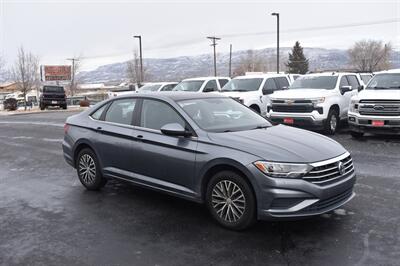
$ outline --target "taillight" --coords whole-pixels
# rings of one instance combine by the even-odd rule
[[[64,134],[67,134],[69,129],[70,125],[66,124],[64,124]]]

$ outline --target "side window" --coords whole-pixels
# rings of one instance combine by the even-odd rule
[[[116,100],[112,103],[105,116],[105,121],[110,122],[122,124],[131,125],[133,116],[134,106],[135,108],[136,99],[128,98],[130,99],[126,99]]]
[[[357,90],[360,85],[358,79],[357,80],[356,76],[352,75],[349,75],[348,77],[347,75],[348,81],[353,90]]]
[[[181,125],[185,128],[186,123],[183,119],[172,107],[167,104],[160,101],[155,100],[151,100],[145,99],[143,102],[140,122],[140,126],[146,128],[152,129],[159,130],[165,125],[171,123],[177,123]]]
[[[270,79],[267,79],[263,87],[263,90],[270,90],[274,91],[277,90],[277,87],[273,79],[272,78],[268,78]]]
[[[109,104],[105,104],[96,111],[91,115],[92,118],[96,120],[100,120],[101,116],[108,105]]]
[[[219,79],[218,81],[220,85],[221,89],[228,81],[228,79]]]
[[[282,90],[284,86],[285,87],[287,88],[289,87],[289,83],[287,79],[284,77],[276,77],[278,78],[274,78],[278,87],[279,90]]]
[[[209,81],[208,81],[203,90],[205,92],[217,91],[218,90],[218,86],[217,85],[216,80],[211,80]]]
[[[170,84],[165,86],[160,90],[163,91],[172,91],[172,89],[176,86],[174,84]]]
[[[350,86],[350,84],[349,84],[347,79],[346,76],[342,76],[340,81],[340,85],[339,88],[345,86]]]

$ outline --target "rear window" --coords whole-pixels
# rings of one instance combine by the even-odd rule
[[[58,93],[64,93],[64,88],[59,86],[44,86],[43,88],[43,92]]]

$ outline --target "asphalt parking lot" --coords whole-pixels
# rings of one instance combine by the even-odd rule
[[[79,183],[75,170],[64,162],[61,147],[64,120],[73,112],[52,112],[36,114],[0,117],[0,264],[5,265],[211,265],[400,265],[400,137],[367,137],[359,141],[353,140],[345,130],[333,137],[352,153],[358,177],[355,189],[357,196],[342,208],[331,213],[305,220],[286,222],[260,222],[248,231],[240,232],[227,231],[214,223],[203,206],[127,184],[110,181],[101,192],[88,192]]]

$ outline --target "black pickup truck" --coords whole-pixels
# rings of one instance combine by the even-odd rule
[[[64,87],[60,86],[43,86],[42,91],[42,93],[40,97],[40,109],[43,110],[47,108],[49,106],[59,106],[60,108],[67,109],[66,95],[65,92]]]

